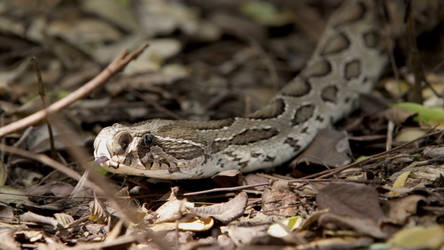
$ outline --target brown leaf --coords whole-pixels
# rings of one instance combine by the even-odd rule
[[[268,225],[249,226],[251,227],[245,226],[229,225],[221,227],[221,232],[227,234],[231,239],[237,246],[243,246],[256,243],[265,243],[269,241],[271,237],[267,234]]]
[[[212,177],[213,181],[221,187],[231,187],[236,186],[240,184],[241,172],[238,170],[232,169],[234,170],[229,170],[223,171],[219,173]]]
[[[202,207],[190,207],[189,210],[201,217],[212,217],[222,222],[223,223],[227,223],[238,217],[242,215],[246,206],[247,202],[248,196],[245,192],[242,192],[236,196],[236,197],[225,203]]]
[[[418,195],[409,195],[409,196],[389,201],[390,208],[389,217],[391,222],[398,224],[404,224],[410,215],[415,214],[416,214],[417,210],[418,203],[425,200],[426,199],[422,196]]]
[[[162,222],[179,220],[181,218],[187,213],[186,209],[194,206],[194,203],[190,203],[185,199],[178,200],[176,196],[177,191],[177,187],[173,187],[169,196],[168,201],[163,204],[155,211],[157,219],[155,221],[156,223],[160,223]]]
[[[31,129],[28,135],[23,142],[22,147],[30,151],[35,153],[39,153],[44,152],[50,150],[50,139],[48,129],[46,124],[44,124]],[[54,145],[56,150],[64,149],[68,147],[83,146],[87,139],[80,136],[79,137],[79,133],[72,133],[68,131],[61,131],[54,126],[52,126],[52,130],[54,138]],[[64,145],[61,138],[67,137],[65,136],[71,136],[72,138],[76,138],[79,140],[72,141],[70,145]]]
[[[384,115],[386,119],[391,121],[398,125],[400,125],[406,122],[406,121],[416,115],[414,114],[416,113],[407,110],[395,107],[389,109],[384,112]]]
[[[342,249],[366,249],[369,245],[373,243],[372,239],[368,237],[358,237],[360,238],[352,237],[336,237],[334,238],[322,239],[311,242],[304,244],[300,244],[297,249],[312,249],[321,250]]]
[[[337,226],[341,228],[351,228],[361,233],[366,234],[372,236],[376,238],[386,238],[387,234],[381,231],[381,230],[377,223],[373,219],[360,218],[349,216],[339,215],[332,213],[327,213],[322,215],[319,220],[319,224],[324,225],[330,224],[332,223]]]
[[[297,211],[295,207],[296,204],[300,199],[299,195],[292,191],[289,186],[287,181],[277,181],[273,183],[272,188],[268,188],[263,192],[262,199],[262,212],[266,213],[270,213],[277,214],[284,217],[289,217],[297,215]]]
[[[47,224],[51,225],[55,228],[56,228],[58,223],[57,220],[52,217],[44,216],[31,212],[27,212],[19,216],[21,221],[33,222],[41,224]]]
[[[329,209],[329,212],[334,214],[348,216],[363,219],[369,219],[377,223],[384,215],[379,203],[377,191],[372,187],[363,184],[349,183],[331,183],[320,190],[316,197],[316,200],[320,209]]]
[[[291,166],[293,167],[297,164],[302,162],[332,167],[336,167],[344,165],[351,161],[350,157],[351,153],[350,147],[348,141],[347,134],[344,132],[339,132],[335,130],[331,129],[324,129],[320,130],[318,134],[308,148],[292,162]]]

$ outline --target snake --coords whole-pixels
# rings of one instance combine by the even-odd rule
[[[101,129],[94,141],[94,156],[103,168],[113,173],[171,180],[208,178],[227,170],[235,170],[246,172],[275,167],[287,162],[302,152],[311,142],[321,129],[330,126],[336,121],[344,117],[359,106],[359,96],[370,92],[384,71],[389,59],[384,48],[384,39],[376,1],[372,0],[351,0],[345,2],[332,13],[312,55],[300,73],[286,84],[265,106],[243,117],[238,117],[206,121],[153,119],[128,125],[116,123]]]

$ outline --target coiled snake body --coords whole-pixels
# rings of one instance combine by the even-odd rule
[[[163,179],[192,179],[209,177],[225,170],[236,169],[245,172],[276,166],[290,159],[302,151],[312,140],[320,129],[343,117],[356,107],[360,93],[368,93],[386,65],[387,57],[381,49],[381,35],[379,31],[375,2],[371,0],[351,0],[341,6],[332,16],[311,58],[302,72],[277,93],[268,105],[246,117],[238,117],[230,119],[201,122],[197,121],[150,120],[127,126],[119,124],[103,128],[94,141],[95,157],[105,159],[102,165],[109,171],[123,174],[144,176]]]

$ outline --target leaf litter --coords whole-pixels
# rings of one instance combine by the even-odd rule
[[[371,98],[361,97],[361,110],[336,124],[338,132],[326,131],[294,162],[263,172],[244,174],[237,172],[222,173],[212,179],[165,182],[106,174],[117,192],[113,197],[92,190],[88,183],[91,178],[87,174],[78,182],[44,164],[0,151],[1,165],[0,249],[36,248],[55,249],[75,248],[96,249],[108,247],[157,249],[162,248],[198,249],[208,247],[227,249],[264,246],[323,249],[346,249],[365,247],[387,249],[391,247],[439,249],[443,247],[444,166],[441,133],[433,130],[440,127],[443,100],[433,92],[442,93],[442,69],[435,67],[442,51],[430,45],[424,52],[425,79],[431,84],[423,89],[424,104],[401,103],[387,108],[387,103],[392,103],[409,91],[415,77],[400,55],[396,55],[402,79],[388,78],[382,80]],[[76,158],[68,153],[76,147],[86,148],[90,153],[94,136],[102,127],[117,122],[135,122],[152,118],[188,118],[204,120],[240,116],[263,106],[275,92],[302,69],[322,31],[328,13],[332,12],[338,1],[313,2],[299,1],[266,2],[262,1],[80,1],[78,5],[68,1],[0,1],[0,125],[8,124],[42,108],[33,69],[29,64],[31,56],[38,59],[50,103],[62,98],[93,77],[123,49],[132,49],[147,40],[151,46],[119,75],[111,79],[106,85],[58,114],[76,131],[64,134],[55,127],[56,160],[82,173],[79,164],[93,162],[92,157]],[[49,154],[49,137],[45,124],[1,138],[4,144],[18,146],[31,152]],[[422,10],[417,31],[433,37],[443,9],[431,1],[417,8]],[[403,32],[401,7],[389,2],[387,8],[393,12],[392,29],[395,37]],[[387,122],[393,122],[393,149],[386,152]],[[112,202],[120,203],[136,209],[118,210]],[[132,213],[138,222],[128,222],[125,213]],[[61,143],[66,137],[79,139],[68,145]],[[399,40],[399,48],[408,46]]]

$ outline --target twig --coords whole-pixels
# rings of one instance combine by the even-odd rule
[[[415,21],[413,15],[413,3],[411,0],[407,0],[406,18],[407,24],[407,30],[408,52],[408,63],[409,67],[413,73],[414,77],[414,82],[413,84],[407,93],[407,100],[411,102],[419,103],[423,103],[422,90],[422,82],[424,81],[425,77],[420,51],[419,51],[416,39],[416,32]]]
[[[34,57],[31,58],[31,59],[34,65],[36,75],[38,84],[39,84],[39,95],[40,95],[43,107],[43,111],[47,109],[47,105],[46,94],[39,65],[38,60]],[[52,158],[56,158],[57,154],[55,149],[53,131],[51,125],[49,121],[49,117],[47,116],[46,115],[45,120],[47,127],[50,141],[50,145],[51,153]]]
[[[81,176],[80,174],[68,167],[64,165],[59,162],[54,160],[46,155],[42,154],[37,154],[18,148],[10,146],[4,144],[0,144],[0,151],[3,152],[7,152],[13,154],[19,155],[23,157],[35,160],[51,167],[55,169],[76,180],[80,180]],[[96,186],[92,183],[87,184],[93,186],[89,186],[94,189],[99,191]]]
[[[393,33],[389,24],[389,17],[388,11],[386,7],[382,2],[383,1],[379,1],[378,5],[381,6],[380,10],[382,19],[384,20],[385,33],[386,35],[384,41],[386,49],[387,47],[389,58],[390,64],[392,68],[392,70],[395,78],[399,83],[400,75],[395,59],[394,54],[394,47],[393,40],[394,42]]]
[[[394,125],[395,125],[394,122],[389,120],[388,123],[387,128],[386,145],[386,151],[390,150],[392,147],[393,143],[393,139]]]
[[[322,178],[326,178],[343,171],[347,169],[360,166],[365,164],[371,161],[377,160],[387,155],[395,152],[420,140],[436,135],[443,133],[443,131],[435,131],[427,133],[427,134],[416,139],[405,143],[398,146],[387,151],[382,152],[378,154],[373,155],[361,161],[355,162],[339,168],[331,169],[323,171],[322,172],[303,177],[301,178],[303,179],[318,178],[316,179]]]
[[[17,131],[39,122],[49,115],[57,112],[78,100],[84,97],[90,93],[95,89],[101,86],[113,76],[120,71],[131,61],[143,52],[149,45],[145,44],[130,54],[125,50],[107,67],[94,78],[86,83],[81,87],[64,98],[54,103],[47,108],[39,111],[22,119],[0,128],[0,139],[6,135]]]
[[[247,185],[233,187],[221,188],[215,188],[207,190],[200,191],[194,192],[190,192],[182,194],[183,197],[199,195],[208,193],[219,192],[225,192],[242,190],[247,188],[251,188],[256,187],[269,185],[269,183],[267,182],[263,182],[265,183],[262,183]]]
[[[262,183],[247,185],[233,187],[221,188],[217,188],[206,190],[194,192],[190,192],[182,194],[184,197],[204,194],[218,192],[223,192],[236,191],[255,187],[272,185],[271,184],[270,182],[265,182],[263,183]],[[374,184],[379,184],[381,183],[375,181],[359,180],[334,179],[294,179],[290,180],[283,180],[288,182],[289,183],[310,183],[329,182],[333,183],[334,182],[338,182],[342,183],[347,182],[357,183]]]

